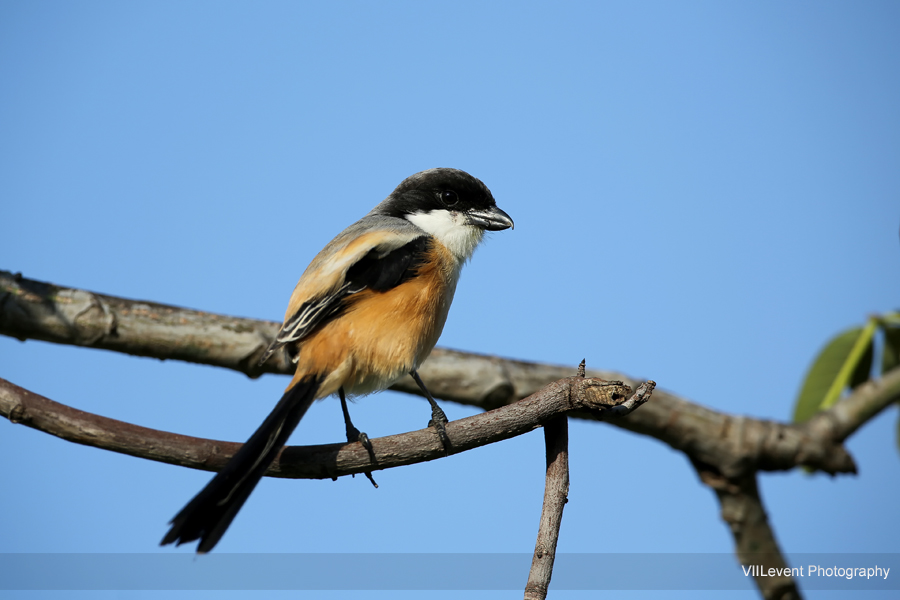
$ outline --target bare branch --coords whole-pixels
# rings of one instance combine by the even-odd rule
[[[545,490],[538,534],[531,567],[524,595],[525,600],[542,600],[546,598],[552,574],[564,506],[568,502],[569,480],[568,451],[568,421],[564,414],[544,424],[546,456],[546,465]],[[640,385],[637,391],[625,401],[596,412],[598,420],[623,417],[648,401],[655,386],[655,382],[649,381]],[[602,380],[585,380],[585,360],[579,365],[575,380],[582,381],[589,387],[606,387]]]
[[[604,411],[596,412],[591,416],[596,420],[603,421],[620,418],[630,414],[636,409],[647,402],[656,386],[655,381],[649,380],[640,384],[634,394],[625,401],[620,404],[610,407]],[[585,376],[582,373],[581,377]]]
[[[263,371],[254,365],[279,327],[276,323],[230,317],[151,302],[130,300],[26,279],[5,271],[0,271],[0,333],[23,340],[30,339],[109,350],[159,359],[173,359],[234,369],[255,378]],[[283,356],[279,356],[266,370],[283,373],[289,372]]]
[[[197,438],[150,429],[95,415],[60,404],[0,378],[0,413],[14,423],[20,423],[70,441],[152,460],[203,470],[219,471],[241,444]],[[449,423],[446,432],[452,444],[452,453],[457,453],[526,433],[571,410],[604,411],[625,401],[631,390],[619,382],[609,382],[571,377],[548,385],[537,393],[512,405]],[[447,456],[447,452],[432,428],[371,440],[375,461],[360,443],[286,447],[266,474],[273,477],[323,479],[423,462]]]
[[[865,384],[833,407],[798,426],[718,412],[658,390],[653,402],[626,418],[612,420],[614,425],[656,438],[685,453],[720,500],[723,518],[731,527],[742,564],[785,565],[755,485],[758,470],[787,470],[801,465],[831,474],[857,472],[854,462],[841,443],[881,410],[900,399],[900,368],[880,380]],[[149,302],[133,301],[29,280],[0,270],[0,334],[110,350],[163,359],[175,359],[235,369],[255,378],[262,372],[289,373],[292,366],[280,355],[259,370],[255,362],[279,327],[274,322],[228,317]],[[597,387],[588,379],[567,378],[569,368],[438,349],[419,371],[437,397],[490,410],[530,397],[508,408],[448,424],[447,431],[457,452],[517,435],[572,409],[572,417],[602,420],[628,407],[620,402],[623,388]],[[159,432],[83,413],[4,383],[0,387],[0,411],[11,419],[71,440],[175,464],[209,470],[220,469],[239,445]],[[283,477],[326,478],[430,460],[446,454],[430,429],[374,440],[377,466],[358,443],[286,448],[267,475]],[[796,585],[791,579],[761,578],[756,581],[766,598],[797,597]],[[606,393],[616,397],[613,411],[598,412],[596,404],[561,401]],[[636,380],[615,372],[587,371],[587,375],[634,385]],[[394,389],[418,394],[413,382],[402,381]],[[641,389],[629,402],[640,405]]]
[[[273,356],[261,370],[255,362],[279,327],[274,322],[223,316],[150,302],[135,301],[43,283],[0,271],[0,335],[98,348],[163,359],[175,359],[234,369],[255,378],[263,371],[288,374],[292,367],[282,355]],[[829,428],[798,426],[717,412],[663,391],[654,392],[654,402],[626,418],[613,420],[611,424],[656,438],[730,477],[758,470],[787,470],[801,465],[832,474],[856,472],[853,461]],[[549,382],[567,378],[571,368],[437,349],[418,371],[436,397],[490,410],[531,395]],[[607,380],[620,380],[634,388],[638,380],[615,372],[590,370],[586,375]],[[404,392],[419,393],[413,381],[402,380],[394,388]],[[594,418],[593,414],[575,414],[575,418]]]
[[[830,437],[836,443],[841,443],[864,424],[893,403],[900,401],[900,368],[895,368],[880,379],[868,381],[857,388],[849,395],[841,400],[829,409],[816,414],[803,424],[814,436],[822,438]]]
[[[760,576],[755,576],[756,583],[763,597],[768,600],[786,600],[800,597],[796,584],[790,576],[767,576],[770,566],[781,569],[787,566],[770,525],[758,491],[756,474],[745,475],[735,478],[724,477],[715,471],[695,463],[694,465],[704,483],[713,489],[720,503],[722,519],[729,525],[735,541],[735,551],[741,564],[747,567],[760,566]]]
[[[542,600],[546,598],[555,559],[558,539],[564,507],[568,500],[569,484],[568,445],[568,420],[564,414],[545,424],[544,429],[547,467],[546,466],[545,491],[539,529],[530,572],[524,595],[525,600]]]

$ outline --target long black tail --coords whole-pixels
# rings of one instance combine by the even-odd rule
[[[317,378],[309,378],[300,381],[284,394],[274,409],[256,431],[223,468],[171,521],[171,528],[160,544],[165,545],[174,542],[178,545],[199,539],[198,553],[208,552],[215,546],[295,428],[313,401],[320,382]]]

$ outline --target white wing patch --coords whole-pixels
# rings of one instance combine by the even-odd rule
[[[350,290],[351,283],[347,282],[333,294],[320,299],[315,303],[304,304],[299,311],[284,324],[275,341],[283,344],[300,339],[316,324],[325,316],[327,316],[327,311],[334,308],[335,299],[360,290]]]

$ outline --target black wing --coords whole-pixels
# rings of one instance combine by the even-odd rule
[[[276,338],[268,348],[258,364],[263,364],[275,351],[288,344],[298,342],[312,333],[315,329],[341,314],[349,305],[349,297],[366,289],[383,292],[393,288],[415,276],[419,268],[425,261],[431,242],[429,237],[423,236],[415,239],[401,247],[387,252],[375,247],[347,269],[342,287],[332,294],[304,303],[283,325]]]

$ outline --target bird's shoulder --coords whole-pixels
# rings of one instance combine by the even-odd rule
[[[336,293],[347,283],[348,273],[359,272],[361,263],[375,263],[379,259],[391,258],[405,260],[399,250],[404,248],[404,254],[414,250],[424,250],[425,242],[430,241],[431,236],[405,219],[383,215],[369,214],[342,231],[317,254],[306,269],[295,287],[285,315],[286,320],[298,311],[302,305],[314,299],[323,298]]]

